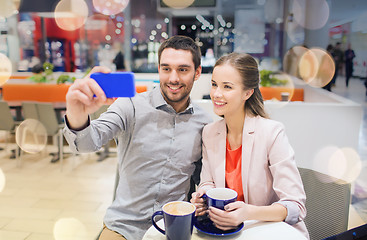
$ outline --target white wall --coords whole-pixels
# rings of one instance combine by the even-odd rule
[[[265,107],[271,118],[282,122],[285,126],[289,140],[296,153],[296,157],[297,165],[301,167],[314,169],[328,174],[328,170],[319,167],[325,166],[326,162],[324,163],[318,162],[317,154],[321,151],[330,146],[340,148],[344,148],[348,147],[357,150],[358,146],[359,133],[362,116],[362,110],[361,106],[357,104],[339,103],[304,103],[300,102],[287,104],[280,108],[278,103],[266,102]],[[327,158],[321,161],[327,161]]]
[[[206,95],[210,93],[211,83],[211,74],[201,74],[200,78],[196,81],[195,80],[194,85],[190,96],[191,96],[192,99],[202,99],[203,95]]]

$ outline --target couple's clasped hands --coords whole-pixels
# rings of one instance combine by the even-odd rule
[[[204,189],[199,189],[198,192],[193,192],[190,202],[194,204],[196,208],[196,216],[201,216],[207,214],[216,227],[224,231],[236,228],[240,224],[244,221],[249,219],[245,216],[251,216],[251,208],[252,206],[242,201],[238,201],[230,203],[225,206],[225,210],[217,209],[219,208],[211,207],[207,208],[205,201],[202,197],[205,193]]]

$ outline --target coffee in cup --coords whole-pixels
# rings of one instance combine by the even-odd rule
[[[152,222],[155,228],[163,234],[166,235],[167,240],[190,240],[191,238],[193,228],[195,211],[196,211],[196,207],[192,204],[188,202],[180,201],[173,201],[175,202],[170,202],[166,204],[162,207],[162,211],[158,211],[153,214],[152,218]],[[165,230],[162,229],[156,224],[155,219],[156,215],[163,215]]]

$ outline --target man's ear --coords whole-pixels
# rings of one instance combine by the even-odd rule
[[[195,72],[194,81],[198,80],[200,78],[202,70],[202,68],[200,65],[196,70]]]

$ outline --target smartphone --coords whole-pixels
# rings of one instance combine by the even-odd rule
[[[131,72],[112,72],[110,73],[93,73],[90,77],[96,81],[103,90],[107,98],[124,97],[134,97],[136,92],[134,74]]]

